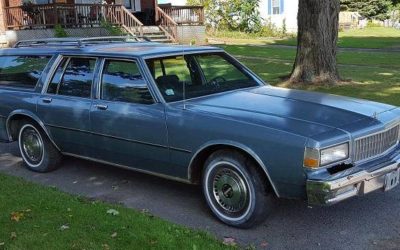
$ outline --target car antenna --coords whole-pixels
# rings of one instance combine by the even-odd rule
[[[183,110],[186,110],[186,81],[183,81]],[[186,62],[185,55],[185,49],[183,45],[182,50],[182,54],[183,60],[185,60]]]

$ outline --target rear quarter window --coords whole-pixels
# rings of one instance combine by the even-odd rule
[[[0,86],[25,88],[34,89],[44,69],[48,63],[51,57],[45,56],[0,56]]]

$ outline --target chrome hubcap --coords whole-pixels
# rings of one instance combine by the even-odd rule
[[[29,128],[25,128],[21,135],[21,140],[23,151],[23,152],[29,161],[29,162],[33,164],[37,164],[41,162],[43,155],[43,144],[42,140],[40,136],[36,131],[35,129],[28,127]]]
[[[230,169],[224,168],[217,172],[214,178],[213,183],[213,192],[215,199],[220,207],[224,209],[227,212],[232,213],[236,213],[242,211],[246,207],[248,198],[248,191],[244,182],[242,178],[234,171]]]

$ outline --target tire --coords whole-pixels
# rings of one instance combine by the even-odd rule
[[[33,123],[29,121],[23,121],[20,126],[18,140],[20,152],[24,162],[24,164],[29,170],[42,173],[49,172],[54,170],[60,165],[62,156],[56,147],[52,143],[44,132]]]
[[[272,205],[273,195],[269,189],[268,181],[254,161],[243,155],[235,151],[227,150],[221,150],[212,154],[206,161],[202,179],[203,192],[208,206],[216,217],[227,225],[240,228],[249,228],[261,223],[266,219]]]

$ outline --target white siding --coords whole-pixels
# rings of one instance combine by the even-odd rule
[[[286,21],[286,27],[288,32],[293,32],[291,33],[297,32],[297,20],[298,4],[298,0],[284,0],[283,14],[269,14],[269,0],[261,0],[260,3],[260,13],[263,18],[268,21],[270,20],[277,28],[283,28],[283,23],[285,19]]]
[[[182,6],[186,5],[186,0],[158,0],[159,5],[160,4],[171,3],[173,5]]]

